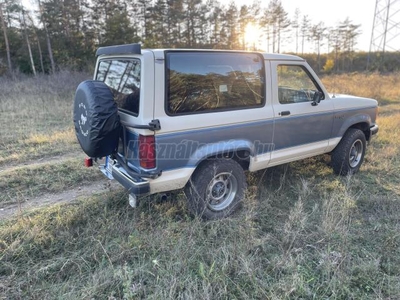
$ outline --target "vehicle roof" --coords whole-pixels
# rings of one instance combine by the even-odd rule
[[[283,60],[300,61],[304,61],[304,59],[300,57],[294,55],[284,54],[272,53],[268,53],[256,51],[233,50],[225,50],[205,49],[142,49],[142,52],[149,51],[153,52],[155,56],[156,59],[164,59],[165,51],[169,51],[180,52],[178,51],[187,52],[218,52],[245,53],[257,53],[263,55],[264,59],[269,60]]]
[[[161,59],[161,60],[165,58],[165,52],[169,51],[180,52],[178,51],[193,52],[206,52],[239,53],[257,53],[263,55],[264,59],[269,60],[278,60],[299,61],[303,61],[305,60],[297,56],[293,55],[274,53],[268,53],[257,51],[234,50],[210,49],[157,49],[141,49],[141,44],[135,43],[137,44],[129,44],[109,46],[101,47],[97,49],[96,54],[97,57],[110,57],[119,56],[142,55],[146,55],[153,54],[156,59]]]

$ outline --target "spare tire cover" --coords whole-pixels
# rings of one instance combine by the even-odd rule
[[[89,80],[81,83],[77,88],[75,95],[73,119],[77,138],[84,152],[90,157],[103,157],[111,154],[117,148],[118,144],[121,127],[118,111],[112,92],[106,84],[100,81]]]

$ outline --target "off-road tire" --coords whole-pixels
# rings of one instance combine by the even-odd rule
[[[238,209],[244,197],[246,187],[247,187],[244,171],[240,165],[235,161],[231,159],[221,158],[216,158],[208,160],[199,166],[196,170],[185,188],[185,192],[188,202],[188,206],[189,210],[193,215],[198,216],[206,220],[214,220],[223,218],[228,216]]]
[[[366,139],[365,135],[361,130],[353,128],[349,128],[340,142],[337,146],[332,152],[331,157],[331,165],[333,169],[336,174],[345,176],[350,174],[355,174],[359,169],[364,159],[366,148]]]

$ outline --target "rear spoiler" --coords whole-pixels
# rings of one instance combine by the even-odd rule
[[[100,47],[96,52],[96,56],[104,55],[108,55],[129,54],[141,54],[141,45],[136,43],[134,44],[118,45],[112,46]]]

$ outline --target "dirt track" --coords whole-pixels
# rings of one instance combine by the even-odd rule
[[[11,203],[0,203],[0,221],[14,216],[23,215],[29,211],[55,204],[76,201],[78,198],[95,194],[103,193],[107,191],[116,189],[121,187],[114,181],[110,181],[105,177],[95,181],[77,185],[62,191],[54,193],[47,193],[34,197],[21,200]],[[21,168],[38,167],[50,164],[57,164],[62,163],[69,159],[82,156],[82,161],[84,156],[81,152],[73,152],[62,155],[55,156],[24,162],[19,164],[15,163],[11,163],[0,167],[0,174],[7,172],[12,172]]]
[[[118,184],[105,178],[104,180],[100,180],[96,182],[87,184],[83,186],[79,186],[60,193],[52,194],[45,194],[28,200],[23,202],[6,205],[0,209],[0,220],[3,220],[13,216],[22,215],[29,211],[55,204],[70,202],[74,201],[83,196],[88,196],[101,193],[119,188]]]

